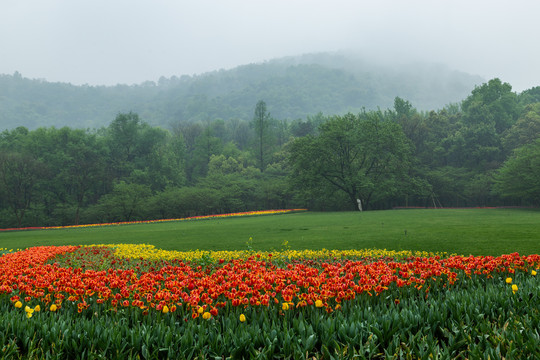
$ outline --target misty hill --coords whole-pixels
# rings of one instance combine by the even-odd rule
[[[0,75],[0,130],[24,126],[32,129],[43,126],[83,128],[97,128],[109,124],[119,112],[137,112],[143,120],[153,125],[168,126],[176,122],[235,118],[247,120],[252,118],[255,105],[261,99],[265,101],[272,116],[277,119],[301,119],[317,113],[334,114],[392,107],[394,98],[398,96],[409,101],[419,110],[437,110],[450,103],[459,102],[468,96],[475,85],[479,85],[485,80],[480,77],[452,70],[444,66],[431,64],[384,65],[351,56],[322,53],[275,59],[263,63],[244,65],[228,70],[220,70],[199,75],[162,78],[157,82],[149,81],[136,85],[98,86],[77,86],[65,83],[53,83],[42,80],[24,78],[21,74]]]

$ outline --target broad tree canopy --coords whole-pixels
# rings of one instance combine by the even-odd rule
[[[380,201],[405,192],[409,181],[407,174],[411,159],[412,145],[405,135],[400,125],[384,116],[381,112],[370,112],[356,115],[350,113],[343,116],[334,116],[320,126],[318,135],[294,139],[290,149],[290,158],[292,173],[296,186],[311,189],[328,185],[345,193],[350,201],[352,208],[357,209],[357,198],[367,207],[374,200]]]

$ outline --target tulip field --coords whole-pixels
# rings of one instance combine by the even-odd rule
[[[539,359],[540,354],[540,254],[512,252],[498,255],[472,255],[445,252],[377,249],[294,249],[284,240],[279,250],[254,250],[250,238],[243,250],[165,250],[153,244],[101,243],[97,240],[93,243],[65,245],[51,244],[14,249],[0,248],[0,359],[214,359],[218,358],[361,359]]]

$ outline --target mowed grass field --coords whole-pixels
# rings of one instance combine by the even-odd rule
[[[263,216],[238,217],[188,221],[47,230],[6,231],[0,233],[0,248],[15,249],[47,245],[79,245],[116,243],[151,244],[161,249],[185,251],[192,250],[245,250],[249,239],[254,250],[267,251],[282,250],[284,241],[292,249],[356,249],[375,248],[397,250],[440,251],[466,255],[496,255],[518,252],[524,255],[540,253],[540,211],[533,209],[415,209],[356,212],[334,212],[330,213],[308,212]]]

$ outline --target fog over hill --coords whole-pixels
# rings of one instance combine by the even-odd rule
[[[0,75],[0,130],[23,126],[30,128],[47,127],[99,128],[110,123],[118,113],[132,111],[138,113],[144,121],[157,126],[168,127],[179,122],[238,119],[251,120],[257,100],[265,100],[272,117],[279,119],[304,119],[308,116],[321,112],[326,115],[340,114],[380,108],[384,110],[393,106],[394,97],[398,96],[411,102],[419,110],[437,110],[448,104],[459,102],[466,98],[475,87],[487,81],[481,77],[453,70],[441,64],[425,63],[404,63],[369,60],[356,55],[341,53],[317,53],[297,56],[285,57],[192,76],[185,75],[160,78],[157,82],[149,81],[135,85],[97,86],[77,86],[66,83],[55,83],[42,80],[25,78],[24,74]]]

